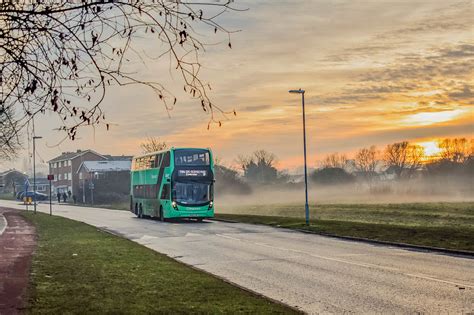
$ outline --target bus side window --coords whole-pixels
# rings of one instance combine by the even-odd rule
[[[170,184],[164,184],[162,189],[161,198],[159,199],[164,199],[169,200],[170,198]]]
[[[164,155],[161,168],[168,167],[170,166],[170,152],[166,152]]]
[[[157,162],[157,168],[160,168],[161,166],[163,154],[157,154],[156,158]]]

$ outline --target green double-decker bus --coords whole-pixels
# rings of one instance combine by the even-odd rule
[[[151,153],[139,156],[133,158],[131,173],[131,185],[130,210],[140,218],[147,217],[156,217],[163,221],[169,218],[195,218],[200,221],[214,216],[214,168],[211,149],[198,148],[171,148],[171,149]]]

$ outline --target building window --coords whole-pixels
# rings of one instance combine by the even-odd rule
[[[68,166],[71,166],[71,160],[68,160],[67,162]]]
[[[71,179],[72,181],[72,173],[69,173],[68,177],[70,181]]]
[[[81,171],[79,174],[79,179],[82,180],[83,178],[83,174]]]
[[[58,174],[58,180],[61,180],[62,179],[62,175],[60,174]]]

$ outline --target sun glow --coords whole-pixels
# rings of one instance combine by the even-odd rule
[[[402,122],[407,125],[415,125],[422,126],[429,125],[437,123],[446,122],[454,119],[460,116],[467,111],[464,109],[455,109],[457,110],[452,110],[436,112],[423,112],[411,115],[406,117]]]
[[[441,150],[438,145],[438,140],[433,140],[431,141],[427,141],[414,143],[421,146],[424,148],[424,151],[426,158],[430,159],[435,158],[440,155]]]

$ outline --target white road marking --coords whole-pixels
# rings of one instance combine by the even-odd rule
[[[4,221],[4,223],[2,229],[0,230],[0,234],[1,236],[6,229],[8,225],[8,223],[6,219],[3,215],[0,214],[0,219]]]
[[[236,238],[228,236],[221,234],[217,234],[215,235],[220,237],[234,240],[241,241],[241,239]]]
[[[309,256],[326,260],[338,262],[361,267],[392,271],[410,277],[418,278],[447,284],[474,289],[474,286],[437,278],[428,275],[418,274],[414,274],[406,273],[399,269],[391,267],[383,266],[367,263],[354,262],[332,257],[323,256],[299,250],[288,248],[269,245],[265,243],[255,242],[243,240],[238,239],[221,234],[215,234],[225,238],[237,240],[249,243],[256,245],[284,251],[289,251]]]

